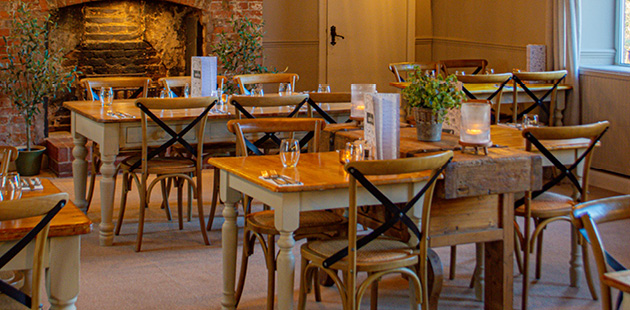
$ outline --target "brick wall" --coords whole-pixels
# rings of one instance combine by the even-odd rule
[[[203,49],[204,55],[208,55],[209,46],[216,37],[216,33],[223,31],[229,31],[229,18],[234,14],[247,17],[256,22],[262,22],[262,0],[173,0],[168,2],[176,3],[201,10],[200,22],[204,29]],[[13,145],[21,145],[25,143],[25,131],[23,118],[16,113],[7,98],[0,97],[0,144]],[[94,0],[26,0],[31,3],[43,14],[65,7],[90,2]],[[0,35],[10,35],[10,21],[12,8],[16,1],[0,0]],[[33,140],[40,144],[43,140],[45,127],[44,117],[40,115],[33,130]],[[4,43],[0,39],[0,58],[4,53]],[[132,1],[146,1],[144,0],[128,0]]]

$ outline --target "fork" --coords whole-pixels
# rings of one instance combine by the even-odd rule
[[[281,179],[287,184],[296,184],[296,181],[287,176],[280,174],[278,174],[276,170],[269,170],[269,172],[272,177],[274,176],[277,178]]]
[[[261,172],[263,179],[269,179],[273,181],[277,184],[280,185],[284,185],[288,184],[285,180],[279,177],[275,170],[264,170]]]

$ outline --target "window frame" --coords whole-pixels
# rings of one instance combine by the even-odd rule
[[[625,20],[625,10],[624,6],[625,4],[625,0],[616,0],[615,29],[615,41],[614,43],[617,50],[615,54],[615,65],[630,67],[630,58],[628,63],[624,63],[624,34],[625,26],[624,28]]]

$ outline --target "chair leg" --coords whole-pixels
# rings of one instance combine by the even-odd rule
[[[207,230],[210,231],[212,226],[216,211],[217,205],[218,205],[219,185],[219,173],[218,169],[215,168],[213,172],[213,185],[212,196],[211,209],[209,214],[207,226]]]
[[[190,222],[192,221],[192,209],[193,193],[193,189],[191,184],[190,186],[189,184],[187,194],[188,192],[187,209],[187,221]]]
[[[205,246],[210,244],[206,230],[205,220],[204,215],[203,209],[202,186],[201,172],[200,171],[196,179],[196,190],[197,190],[196,194],[198,210],[198,215],[200,227]]]
[[[145,217],[146,201],[147,201],[146,192],[146,184],[143,180],[142,184],[145,188],[138,189],[140,190],[141,196],[140,194],[141,199],[139,209],[139,214],[138,229],[137,234],[136,247],[135,251],[138,252],[141,250],[142,241],[143,233],[143,229]]]
[[[172,221],[172,217],[169,203],[168,202],[169,197],[168,193],[170,192],[170,180],[168,184],[165,180],[161,180],[162,197],[163,199],[162,203],[161,208],[165,209],[166,214],[168,221]]]
[[[541,277],[541,262],[542,252],[543,234],[543,230],[541,230],[536,241],[537,245],[536,246],[536,264],[535,277],[538,281]]]
[[[373,310],[377,310],[378,306],[378,286],[379,280],[375,280],[375,281],[371,283],[370,288],[371,292],[370,293],[370,309]]]
[[[456,273],[456,261],[457,247],[455,246],[451,246],[450,261],[450,266],[449,279],[451,280],[455,279]]]
[[[177,187],[177,200],[178,216],[178,220],[179,230],[183,230],[183,192],[184,180],[180,178],[175,178],[177,179],[174,179],[175,186]]]
[[[275,295],[275,274],[276,270],[275,251],[275,239],[274,235],[267,235],[267,251],[265,254],[265,258],[267,266],[268,276],[268,281],[267,304],[267,310],[273,310]]]
[[[91,173],[89,181],[86,202],[87,200],[86,213],[87,213],[91,204],[94,193],[96,176],[100,170],[101,163],[100,158],[97,153],[96,155],[95,152],[95,148],[93,148],[92,151],[92,160]]]
[[[314,271],[313,277],[313,281],[315,298],[316,302],[321,302],[321,289],[319,283],[319,269],[318,269]]]
[[[590,264],[588,254],[588,246],[583,238],[580,237],[581,243],[580,241],[580,246],[582,249],[582,256],[584,267],[585,277],[593,300],[598,300],[597,291],[594,285],[593,280],[591,274]]]
[[[122,180],[122,189],[120,205],[119,212],[118,220],[116,224],[115,231],[115,235],[119,235],[121,229],[122,223],[124,216],[126,205],[127,196],[130,189],[131,184],[130,180],[129,175],[128,173],[123,173]]]
[[[300,273],[300,277],[299,296],[297,307],[298,310],[304,310],[305,308],[306,299],[307,295],[307,288],[309,281],[311,280],[305,275],[306,268],[309,262],[303,256],[301,259]]]
[[[235,307],[237,307],[242,295],[243,290],[247,271],[248,264],[248,260],[249,256],[253,254],[255,238],[249,230],[245,229],[243,233],[244,237],[242,254],[241,261],[241,266],[235,292],[235,300],[236,302]]]
[[[484,255],[485,249],[485,243],[476,243],[476,265],[469,286],[470,288],[474,288],[475,293],[477,301],[483,301],[484,293],[483,289],[485,284],[484,278],[485,280],[484,271],[485,267],[484,265],[485,253]]]

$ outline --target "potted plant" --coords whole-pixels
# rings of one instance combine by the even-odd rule
[[[26,129],[26,146],[19,148],[19,155],[16,161],[18,172],[23,175],[34,175],[39,173],[43,153],[46,149],[41,146],[33,146],[31,140],[31,133],[34,117],[40,113],[40,105],[60,91],[70,91],[70,86],[74,80],[75,68],[67,73],[60,67],[64,59],[60,50],[50,50],[49,45],[49,29],[55,25],[51,23],[49,14],[36,16],[29,4],[19,1],[15,5],[12,15],[9,37],[3,36],[7,52],[0,63],[0,73],[3,82],[2,93],[7,96],[16,109],[24,118]]]
[[[403,96],[411,110],[415,118],[418,140],[423,141],[437,141],[441,140],[442,123],[448,120],[446,116],[449,110],[460,107],[464,94],[458,83],[455,75],[451,75],[445,78],[441,76],[423,74],[422,70],[417,69],[409,74],[407,81],[411,83],[402,92]]]

